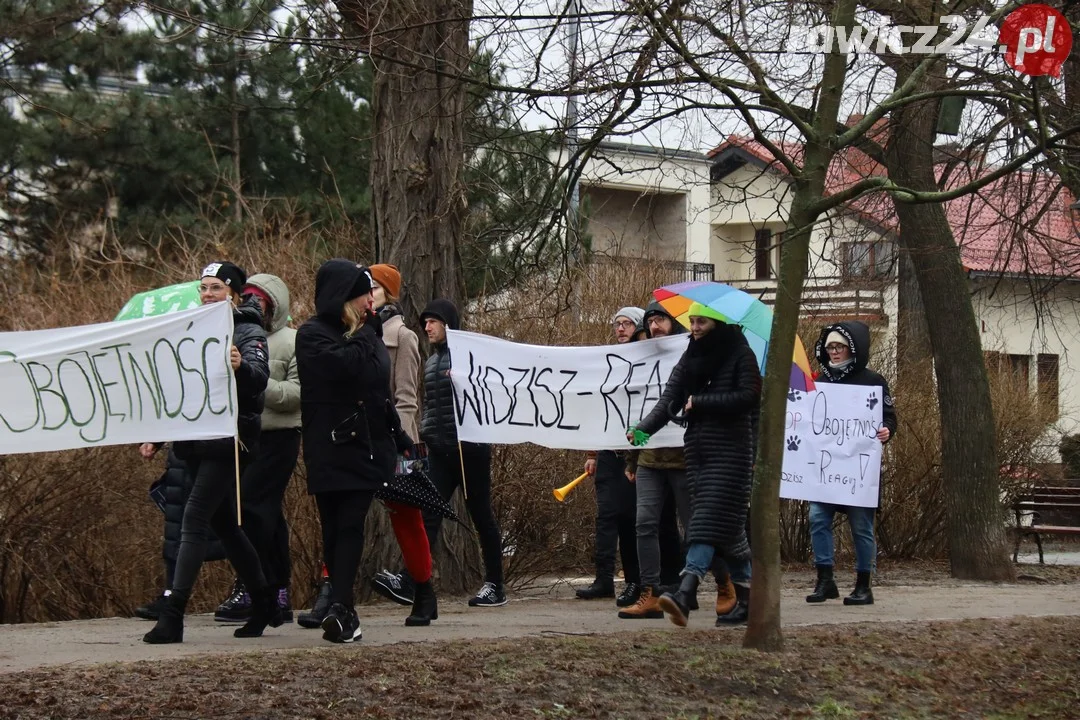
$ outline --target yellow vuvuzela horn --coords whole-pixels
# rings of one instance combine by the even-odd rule
[[[583,473],[566,485],[560,488],[553,490],[553,494],[556,500],[563,502],[568,494],[581,482],[588,477],[588,473]]]

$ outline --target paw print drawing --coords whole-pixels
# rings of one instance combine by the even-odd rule
[[[801,439],[796,436],[789,436],[787,439],[787,445],[786,443],[787,450],[792,451],[797,451],[801,443]]]
[[[792,389],[789,389],[787,396],[789,401],[799,401],[802,399],[802,395],[800,391]]]
[[[866,407],[873,410],[879,401],[876,394],[876,391],[871,393],[866,402]]]

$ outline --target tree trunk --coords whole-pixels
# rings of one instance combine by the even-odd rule
[[[918,279],[908,251],[900,248],[897,254],[898,288],[896,325],[897,329],[896,366],[896,387],[893,391],[905,388],[915,389],[931,387],[933,382],[933,369],[929,359],[932,353],[925,311],[919,289]]]
[[[924,308],[935,308],[926,315],[935,368],[941,424],[942,469],[948,521],[947,533],[953,577],[995,581],[1016,579],[1005,548],[1005,526],[1001,509],[994,421],[989,385],[978,329],[961,258],[942,203],[911,204],[895,200],[900,226],[900,242],[912,260]],[[937,112],[937,101],[907,104],[893,113],[886,154],[889,177],[900,186],[930,192],[938,190],[933,165],[933,149]],[[915,93],[931,91],[934,81],[929,74]],[[898,87],[910,75],[905,68],[896,73]]]
[[[468,37],[472,0],[337,0],[336,4],[344,19],[357,27],[373,66],[371,188],[375,260],[395,264],[403,277],[401,308],[407,325],[418,328],[420,311],[432,298],[447,297],[464,310],[464,283],[459,247],[467,207],[464,184],[466,98],[464,78],[471,59]],[[451,522],[444,522],[437,547],[432,548],[440,591],[457,594],[475,590],[482,575],[478,544],[472,530]],[[402,561],[386,511],[376,502],[365,533],[368,550],[362,570],[365,577],[382,568],[401,569]],[[460,491],[453,502],[460,518],[468,518]]]
[[[847,72],[846,56],[830,52],[825,61],[820,84],[820,96],[814,113],[812,130],[815,137],[806,141],[803,167],[797,178],[781,251],[780,268],[766,363],[753,491],[751,499],[751,545],[754,553],[748,627],[743,642],[744,647],[773,652],[783,650],[780,602],[781,573],[780,564],[780,489],[787,396],[802,293],[808,266],[811,234],[823,195],[827,170],[834,154],[836,125]],[[851,28],[854,22],[856,0],[839,0],[835,7],[833,26]]]
[[[228,80],[228,86],[230,109],[230,134],[231,174],[230,181],[233,186],[234,204],[232,209],[235,222],[239,224],[243,221],[243,186],[241,152],[242,145],[241,141],[239,120],[240,108],[238,102],[237,84],[239,71],[234,41],[230,41],[230,74]]]
[[[396,264],[404,278],[401,307],[407,323],[415,326],[422,308],[434,297],[445,297],[460,305],[465,295],[459,247],[467,205],[463,183],[466,86],[461,80],[468,71],[470,59],[468,32],[472,0],[379,0],[363,3],[352,0],[337,0],[342,15],[360,27],[368,42],[374,73],[372,95],[373,125],[371,168],[372,215],[376,260]]]

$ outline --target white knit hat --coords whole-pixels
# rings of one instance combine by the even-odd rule
[[[836,343],[842,344],[849,347],[849,344],[847,338],[837,331],[834,330],[829,333],[826,339],[825,345],[826,347],[831,344]]]

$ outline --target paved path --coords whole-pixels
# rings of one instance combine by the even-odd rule
[[[239,640],[232,638],[232,627],[214,623],[210,614],[187,618],[184,644],[164,646],[145,645],[139,638],[152,626],[149,622],[123,618],[0,626],[0,672],[7,673],[54,666],[169,659],[198,655],[328,647],[318,630],[305,630],[294,624],[268,630],[263,639]],[[363,641],[360,647],[414,641],[520,637],[548,634],[584,634],[630,632],[642,628],[679,632],[668,620],[631,621],[617,619],[613,601],[582,601],[571,599],[566,585],[558,586],[545,594],[522,597],[498,609],[469,609],[464,601],[440,602],[440,618],[429,628],[405,628],[406,607],[385,603],[360,607]],[[943,586],[894,586],[875,589],[876,605],[865,607],[844,607],[839,600],[812,606],[804,602],[805,589],[786,589],[782,595],[782,612],[785,626],[873,622],[944,620],[1022,616],[1080,615],[1080,585],[1004,585],[951,583]],[[712,628],[715,614],[706,605],[691,616],[691,628]],[[698,597],[707,603],[713,597],[704,591]]]

